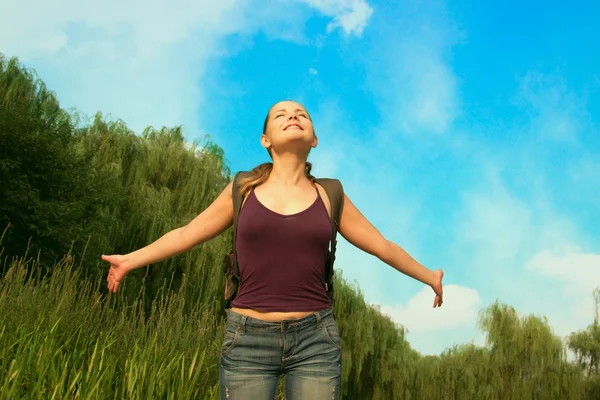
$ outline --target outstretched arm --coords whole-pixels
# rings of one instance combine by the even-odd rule
[[[232,186],[231,182],[210,206],[185,226],[170,231],[151,244],[125,255],[103,255],[102,259],[111,264],[107,278],[109,291],[116,292],[120,282],[129,271],[140,267],[158,262],[188,250],[215,237],[227,229],[233,221]]]
[[[403,249],[398,245],[386,239],[360,212],[354,205],[346,195],[340,223],[339,232],[345,239],[358,248],[368,253],[377,257],[382,261],[399,271],[419,281],[432,287],[436,295],[433,307],[441,306],[443,301],[442,294],[442,284],[443,270],[432,271],[425,267],[413,258]]]

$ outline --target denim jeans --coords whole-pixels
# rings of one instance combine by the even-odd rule
[[[283,374],[286,400],[325,400],[338,399],[341,376],[341,346],[335,320],[331,309],[322,310],[300,319],[269,322],[244,316],[227,309],[228,320],[221,353],[220,368],[220,381],[221,399],[235,400],[244,399],[255,400],[274,399],[277,393],[278,377]]]

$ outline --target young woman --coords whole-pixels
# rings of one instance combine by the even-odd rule
[[[325,190],[311,176],[307,155],[318,143],[310,116],[302,105],[291,101],[283,101],[274,105],[268,112],[260,141],[274,162],[261,165],[253,170],[253,176],[241,183],[242,192],[246,194],[239,217],[236,246],[243,284],[228,310],[228,321],[222,348],[220,367],[221,399],[273,399],[276,394],[278,376],[284,374],[286,399],[338,399],[341,374],[341,348],[335,320],[323,281],[325,254],[331,238],[330,212],[331,206]],[[187,250],[218,235],[233,223],[232,184],[229,184],[213,203],[186,226],[173,230],[148,246],[126,255],[102,256],[111,264],[107,278],[109,291],[116,292],[122,279],[131,270],[157,262]],[[432,287],[435,293],[433,307],[442,306],[442,270],[431,271],[416,261],[400,247],[384,238],[345,195],[339,226],[339,233],[353,245],[385,262],[399,271]]]

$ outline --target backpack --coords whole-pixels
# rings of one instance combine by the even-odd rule
[[[337,234],[339,227],[339,223],[343,207],[344,194],[343,187],[340,181],[336,179],[322,178],[315,181],[324,188],[330,201],[332,236],[324,267],[324,285],[328,296],[333,304],[334,296],[334,291],[333,278],[334,272],[333,268],[337,242]],[[250,172],[239,172],[235,175],[232,187],[232,196],[234,213],[232,231],[232,250],[224,257],[223,264],[223,271],[226,276],[226,280],[224,297],[226,302],[225,308],[230,308],[231,301],[235,298],[241,280],[236,252],[237,223],[243,200],[240,188],[240,180],[250,175]]]

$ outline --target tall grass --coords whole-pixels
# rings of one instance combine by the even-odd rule
[[[126,303],[123,296],[100,294],[101,280],[81,279],[78,267],[72,257],[67,256],[55,267],[52,276],[36,276],[36,260],[22,258],[13,261],[0,282],[0,396],[4,399],[62,399],[66,398],[105,399],[113,398],[146,399],[218,398],[218,358],[222,328],[222,323],[212,309],[197,305],[190,305],[184,313],[185,297],[178,293],[166,292],[152,303],[151,311],[146,318],[141,306],[142,291],[137,301]]]

